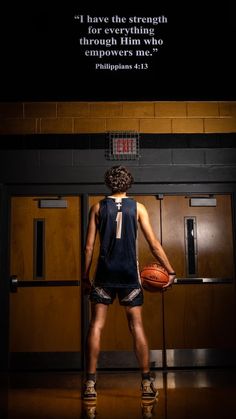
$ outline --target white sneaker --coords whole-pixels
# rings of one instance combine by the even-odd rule
[[[158,395],[158,391],[154,386],[153,380],[145,379],[143,380],[142,380],[141,384],[142,398],[145,399],[155,399]]]
[[[83,396],[82,394],[83,399],[88,400],[93,400],[97,398],[97,393],[95,387],[96,389],[96,383],[92,380],[87,380],[86,382],[85,380],[83,391]]]

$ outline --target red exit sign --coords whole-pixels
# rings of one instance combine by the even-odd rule
[[[111,131],[107,133],[107,146],[105,152],[105,157],[109,160],[136,160],[140,158],[139,149],[139,133],[135,131]]]
[[[134,136],[134,138],[123,138],[119,137],[117,138],[113,138],[112,143],[112,154],[115,155],[136,155],[137,153],[137,140]]]

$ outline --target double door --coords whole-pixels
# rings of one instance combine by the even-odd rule
[[[164,196],[163,200],[155,196],[138,195],[133,197],[146,206],[155,233],[161,242],[177,274],[178,282],[168,292],[152,294],[145,291],[145,303],[143,309],[143,320],[151,352],[152,367],[175,366],[211,365],[213,359],[216,364],[221,364],[224,355],[235,348],[235,295],[231,199],[230,195],[218,195],[214,206],[192,206],[189,197],[181,196]],[[81,222],[82,218],[80,196],[66,196],[62,198],[30,197],[13,197],[11,202],[10,271],[12,279],[10,298],[10,355],[12,369],[20,367],[60,369],[80,368],[83,351],[81,343],[84,330],[88,301],[83,304],[80,285],[82,244],[81,239]],[[122,307],[116,302],[110,307],[104,332],[102,338],[99,368],[133,368],[138,366],[133,351],[133,344]],[[140,268],[154,259],[140,230],[138,236],[138,251]],[[95,271],[99,245],[97,236],[91,272],[91,279]],[[101,196],[89,196],[89,206],[101,199]]]
[[[220,365],[234,362],[233,355],[236,344],[235,328],[236,330],[235,311],[236,306],[234,272],[233,233],[231,207],[231,197],[227,195],[218,195],[214,199],[202,196],[196,201],[199,197],[192,198],[183,196],[166,196],[162,197],[137,195],[132,197],[146,206],[154,232],[161,242],[171,263],[176,271],[178,278],[173,288],[164,293],[152,293],[144,292],[143,320],[151,352],[151,363],[153,367],[162,367]],[[116,300],[114,305],[110,307],[102,341],[102,353],[100,359],[100,367],[133,367],[137,365],[133,352],[133,345],[124,313]],[[143,234],[139,230],[138,235],[138,251],[140,268],[154,260]],[[99,244],[97,240],[94,256],[94,260],[92,276],[96,266]],[[90,206],[98,201],[101,197],[90,197]]]

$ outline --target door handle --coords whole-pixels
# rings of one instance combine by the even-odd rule
[[[17,275],[11,275],[10,278],[10,292],[15,293],[17,292],[18,288],[28,288],[33,287],[31,288],[38,287],[50,287],[67,286],[65,287],[72,286],[80,286],[80,280],[18,280],[18,279]]]
[[[10,292],[15,293],[17,292],[18,286],[18,280],[17,275],[11,275],[10,278]]]

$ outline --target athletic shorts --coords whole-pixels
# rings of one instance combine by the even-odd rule
[[[136,306],[141,306],[143,303],[143,291],[141,287],[135,288],[127,288],[103,287],[92,286],[90,294],[90,301],[94,303],[100,303],[108,305],[113,303],[113,302],[118,295],[120,305],[133,307]]]

